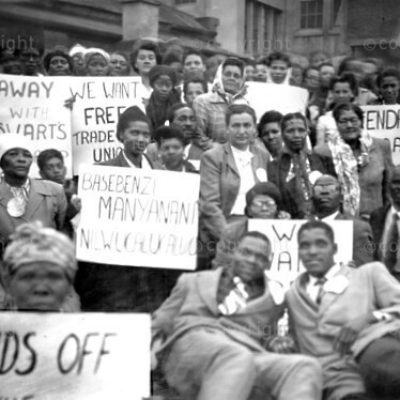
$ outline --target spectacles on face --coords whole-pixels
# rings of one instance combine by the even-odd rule
[[[253,200],[252,205],[256,207],[261,208],[265,207],[268,208],[272,208],[276,207],[276,202],[272,200]]]

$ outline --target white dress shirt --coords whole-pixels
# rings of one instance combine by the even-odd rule
[[[315,303],[317,298],[321,287],[324,288],[327,284],[340,270],[340,264],[335,264],[324,276],[326,280],[324,284],[322,285],[316,284],[317,282],[320,278],[319,278],[309,275],[309,281],[306,286],[306,290],[311,299],[312,299]]]
[[[232,146],[231,147],[235,163],[240,176],[240,183],[239,192],[236,199],[231,212],[232,215],[244,215],[244,211],[246,206],[246,202],[245,198],[246,194],[255,184],[255,179],[254,175],[251,161],[254,155],[250,152],[248,148],[245,150],[240,150]]]

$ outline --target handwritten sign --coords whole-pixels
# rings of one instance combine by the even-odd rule
[[[399,166],[400,162],[400,105],[372,105],[370,106],[363,106],[364,114],[364,128],[372,137],[388,140],[392,151],[392,156],[394,164]]]
[[[75,97],[72,115],[72,145],[74,158],[73,173],[78,173],[80,164],[99,163],[116,157],[123,145],[116,139],[116,127],[119,117],[127,107],[136,105],[144,109],[143,101],[143,87],[139,77],[76,77],[71,82],[70,95]]]
[[[247,92],[245,96],[248,101],[250,106],[256,111],[257,119],[260,119],[263,114],[268,111],[273,110],[279,111],[283,114],[298,112],[305,114],[309,95],[306,89],[300,88],[295,86],[258,82],[246,82]]]
[[[112,314],[90,313],[80,314],[40,313],[8,313],[0,313],[0,399],[27,400],[52,400],[56,399],[69,400],[83,399],[88,400],[108,400],[114,398],[120,400],[141,400],[150,394],[150,316],[145,314]]]
[[[277,220],[249,219],[249,231],[258,231],[264,233],[270,240],[272,244],[273,258],[270,273],[271,277],[281,282],[287,289],[290,284],[300,273],[304,271],[304,267],[301,263],[298,257],[298,252],[297,233],[301,225],[308,221],[302,220]],[[338,251],[335,256],[335,261],[346,263],[353,259],[353,221],[334,220],[327,223],[333,228],[335,235],[335,240],[338,246]]]
[[[200,180],[199,175],[157,170],[148,170],[100,166],[82,166],[79,178],[79,195],[82,200],[82,211],[77,233],[77,255],[80,260],[122,265],[155,267],[177,269],[194,269],[196,258],[196,242],[198,230],[198,199]]]
[[[32,141],[31,150],[35,159],[41,151],[52,148],[61,151],[64,157],[68,177],[72,176],[71,122],[70,110],[64,106],[65,101],[69,95],[69,87],[66,79],[59,77],[36,77],[5,75],[0,75],[0,133],[17,133],[26,137]],[[39,177],[38,169],[35,161],[32,166],[30,176]]]

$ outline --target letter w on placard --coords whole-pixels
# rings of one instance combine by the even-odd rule
[[[294,233],[296,229],[296,225],[293,225],[290,234],[290,236],[288,236],[287,232],[285,232],[279,233],[276,228],[275,225],[272,225],[272,228],[275,234],[279,241],[287,240],[288,241],[292,241]]]

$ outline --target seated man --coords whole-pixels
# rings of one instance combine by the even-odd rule
[[[326,174],[318,178],[313,185],[312,194],[313,214],[311,218],[318,219],[326,222],[330,220],[353,220],[353,259],[357,267],[374,260],[373,253],[374,244],[372,238],[372,231],[370,225],[363,220],[343,214],[341,210],[341,194],[340,185],[337,178]]]
[[[335,264],[334,257],[337,249],[332,228],[323,221],[312,221],[304,224],[298,232],[299,257],[307,271],[298,277],[286,295],[294,338],[301,352],[318,358],[322,366],[324,375],[324,400],[359,400],[370,399],[366,396],[362,372],[366,383],[382,395],[384,391],[395,395],[394,399],[400,398],[400,285],[389,273],[383,264],[376,262],[369,263],[357,268]],[[378,353],[385,354],[386,359]]]
[[[257,232],[248,232],[242,236],[234,253],[231,264],[216,270],[182,275],[170,296],[153,315],[153,352],[160,363],[169,385],[178,391],[184,399],[211,400],[245,400],[249,398],[266,399],[269,393],[277,400],[289,399],[304,400],[321,399],[321,372],[315,360],[306,356],[298,355],[277,354],[265,350],[262,344],[265,334],[271,336],[277,321],[283,313],[282,303],[283,297],[282,288],[278,286],[266,278],[265,269],[269,268],[271,256],[271,246],[267,237]]]

